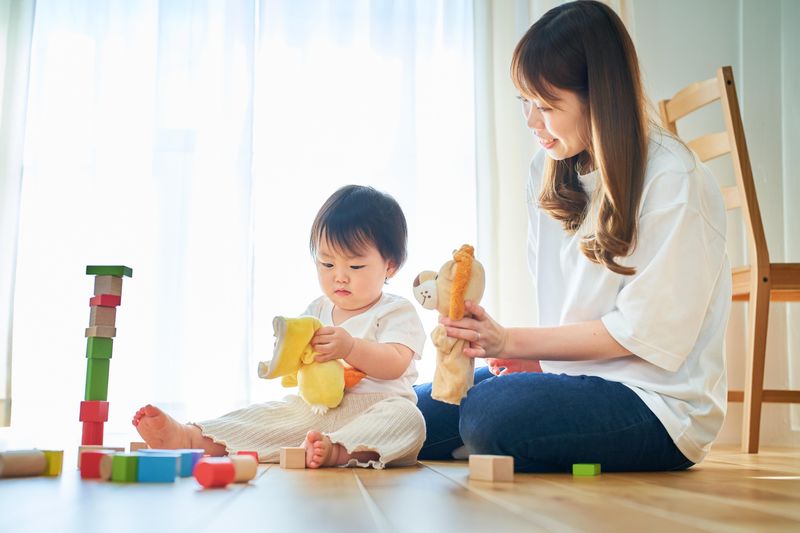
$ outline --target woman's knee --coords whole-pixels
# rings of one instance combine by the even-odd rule
[[[510,429],[506,427],[506,418],[500,410],[511,408],[514,406],[502,401],[498,401],[502,385],[497,378],[489,378],[474,386],[462,401],[461,406],[459,429],[461,437],[470,453],[497,453],[502,446],[501,436]]]

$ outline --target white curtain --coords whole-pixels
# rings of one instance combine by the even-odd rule
[[[14,425],[51,434],[78,432],[77,411],[85,380],[84,337],[93,282],[82,272],[86,264],[126,264],[134,269],[133,279],[125,278],[109,382],[110,419],[106,432],[127,432],[132,411],[145,402],[158,403],[183,420],[214,416],[236,407],[283,393],[278,384],[255,379],[256,362],[272,354],[272,315],[297,315],[319,291],[307,244],[309,228],[317,208],[337,187],[349,183],[370,184],[395,196],[404,208],[410,225],[409,262],[386,290],[411,298],[411,280],[421,269],[437,269],[457,245],[476,240],[473,14],[471,2],[368,2],[272,0],[141,1],[41,0],[37,3],[33,41],[14,320]],[[423,378],[432,375],[433,359],[429,346],[421,365]],[[429,331],[436,318],[421,310]]]
[[[34,8],[34,0],[2,0],[0,4],[0,140],[0,231],[0,426],[9,425],[12,399],[11,392],[11,354],[14,290],[22,166],[22,153],[26,96],[28,80],[28,70]]]

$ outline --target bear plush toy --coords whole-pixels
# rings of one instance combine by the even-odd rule
[[[316,414],[322,414],[338,406],[343,397],[345,389],[353,387],[366,375],[338,359],[320,363],[315,360],[316,355],[310,343],[315,333],[323,325],[316,317],[304,316],[293,318],[278,316],[273,319],[273,330],[276,338],[272,360],[258,363],[258,376],[264,379],[283,377],[281,382],[284,387],[298,387],[298,393]]]
[[[454,320],[459,320],[465,316],[464,300],[468,299],[478,303],[483,295],[485,284],[485,273],[482,265],[474,257],[474,247],[464,244],[460,249],[453,252],[453,260],[446,262],[437,273],[425,270],[416,277],[413,289],[415,297],[424,308],[434,310]],[[474,382],[474,359],[464,355],[463,351],[466,341],[448,337],[445,328],[439,324],[430,335],[437,350],[436,368],[432,388],[432,398],[446,403],[458,405]]]

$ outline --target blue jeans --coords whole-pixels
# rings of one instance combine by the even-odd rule
[[[600,463],[603,471],[658,471],[687,469],[693,465],[677,448],[659,420],[632,390],[622,384],[591,376],[573,376],[542,373],[518,373],[502,376],[492,376],[487,367],[475,370],[475,384],[459,407],[431,399],[431,383],[414,386],[427,426],[426,440],[419,455],[420,459],[451,459],[451,451],[465,444],[469,453],[511,455],[515,460],[515,470],[522,472],[570,472],[573,463]]]

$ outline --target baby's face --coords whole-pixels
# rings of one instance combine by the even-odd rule
[[[319,242],[317,249],[316,263],[319,282],[323,292],[339,308],[346,311],[355,312],[368,309],[380,298],[385,280],[393,276],[395,272],[394,266],[383,258],[375,246],[371,245],[354,255],[335,248],[324,239]]]

